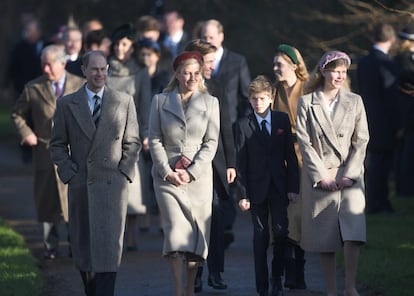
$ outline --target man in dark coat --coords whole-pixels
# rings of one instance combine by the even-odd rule
[[[389,179],[393,164],[394,152],[394,148],[396,144],[396,138],[399,114],[398,109],[398,91],[396,74],[391,60],[388,55],[390,49],[396,40],[395,32],[392,26],[388,24],[378,24],[374,31],[374,45],[369,54],[359,61],[357,71],[359,90],[365,105],[368,122],[370,138],[367,151],[366,166],[366,188],[367,213],[393,212],[392,206],[389,200]]]
[[[88,82],[76,92],[64,97],[58,101],[50,145],[51,158],[57,166],[59,176],[63,182],[68,184],[69,214],[69,227],[74,262],[81,273],[87,296],[113,296],[117,271],[121,261],[128,196],[127,184],[134,179],[134,171],[141,145],[138,136],[139,132],[134,101],[132,96],[111,89],[105,86],[107,76],[108,64],[104,53],[100,51],[90,51],[84,55],[82,70]]]
[[[26,84],[20,96],[13,107],[11,118],[12,122],[21,138],[21,144],[30,147],[33,151],[34,187],[34,194],[37,218],[43,225],[43,229],[45,252],[43,256],[47,259],[54,259],[57,255],[59,239],[58,225],[61,220],[68,221],[67,188],[60,180],[57,175],[49,153],[49,144],[53,123],[53,118],[56,107],[56,101],[62,96],[76,91],[85,81],[81,78],[70,74],[65,71],[66,57],[63,49],[53,44],[44,48],[41,56],[42,66],[44,74]],[[28,123],[27,118],[31,118],[32,125]]]

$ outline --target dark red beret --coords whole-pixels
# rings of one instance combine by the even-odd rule
[[[196,59],[201,64],[203,64],[203,57],[199,52],[195,51],[184,51],[176,57],[173,63],[173,68],[175,72],[178,67],[178,66],[186,60],[191,59]]]

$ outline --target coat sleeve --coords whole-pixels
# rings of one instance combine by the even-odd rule
[[[344,176],[349,178],[353,180],[357,180],[362,177],[363,169],[363,165],[366,153],[366,148],[369,140],[369,136],[367,120],[364,106],[361,97],[357,96],[357,105],[356,109],[357,113],[355,119],[355,125],[351,140],[351,148],[345,165]]]
[[[168,157],[163,144],[163,137],[161,128],[160,113],[160,95],[155,95],[152,100],[149,122],[149,141],[150,151],[153,162],[153,166],[154,170],[158,173],[161,179],[165,180],[168,174],[172,172],[172,168],[170,166],[168,161]]]
[[[247,174],[247,158],[248,160],[246,141],[245,136],[241,127],[241,121],[237,121],[235,125],[235,135],[234,133],[235,139],[236,154],[237,164],[237,172],[236,187],[237,199],[241,199],[248,198],[246,189],[247,187],[246,172]]]
[[[285,137],[286,138],[285,143],[285,151],[286,163],[288,178],[288,186],[287,191],[294,193],[299,193],[299,169],[298,162],[293,142],[293,140],[290,121],[287,113],[282,113],[284,120],[284,127],[286,132]]]
[[[141,143],[138,137],[139,133],[139,128],[137,120],[136,108],[132,97],[131,97],[127,106],[127,119],[122,141],[122,157],[119,163],[118,168],[128,179],[131,183],[134,178],[135,171],[134,170],[135,165],[138,160],[139,154],[141,147]]]
[[[16,130],[22,140],[29,135],[34,133],[30,126],[27,123],[26,119],[30,112],[30,96],[27,87],[25,87],[14,105],[12,110],[11,119],[12,123]]]
[[[76,173],[77,173],[78,169],[77,165],[72,160],[70,156],[69,149],[69,144],[68,133],[64,113],[62,101],[58,99],[54,119],[54,124],[52,130],[52,134],[49,149],[52,161],[57,167],[57,171],[59,176],[63,183],[67,184]]]
[[[209,105],[210,107],[207,128],[202,141],[201,147],[193,159],[193,164],[186,169],[192,177],[196,180],[204,173],[205,166],[212,162],[217,150],[220,128],[220,115],[219,104],[217,98],[213,97]]]
[[[303,167],[303,173],[308,173],[315,187],[318,182],[324,179],[331,178],[322,160],[314,148],[312,144],[312,135],[314,132],[309,116],[309,104],[306,103],[302,96],[299,100],[297,110],[297,117],[296,130],[299,147],[302,155]]]
[[[139,91],[136,92],[134,100],[135,102],[135,106],[137,110],[139,127],[140,131],[140,138],[144,139],[148,137],[148,132],[149,116],[151,104],[151,83],[147,68],[146,67],[141,69],[141,70],[137,76],[136,81],[136,87]]]

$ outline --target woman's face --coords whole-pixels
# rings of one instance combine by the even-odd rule
[[[196,90],[197,89],[202,78],[202,74],[200,69],[200,65],[197,61],[187,65],[182,68],[175,74],[176,78],[179,82],[179,87],[181,92],[185,93],[186,92],[191,92]]]
[[[116,43],[114,47],[114,52],[117,59],[121,61],[128,61],[131,56],[134,50],[133,47],[133,42],[129,39],[125,37],[116,42]]]
[[[347,68],[345,65],[341,65],[331,69],[327,69],[323,70],[322,74],[324,77],[325,82],[324,83],[324,89],[327,90],[339,89],[342,87],[346,80],[347,76]]]
[[[139,57],[140,61],[148,67],[156,66],[159,60],[159,56],[153,49],[142,47],[139,53]]]
[[[288,80],[292,77],[296,77],[296,75],[295,71],[297,67],[296,65],[289,62],[281,55],[277,54],[274,58],[273,63],[273,70],[277,80],[281,82],[284,81]]]

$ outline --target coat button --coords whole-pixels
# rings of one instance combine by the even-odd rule
[[[344,134],[341,133],[337,136],[341,137],[344,137]]]

